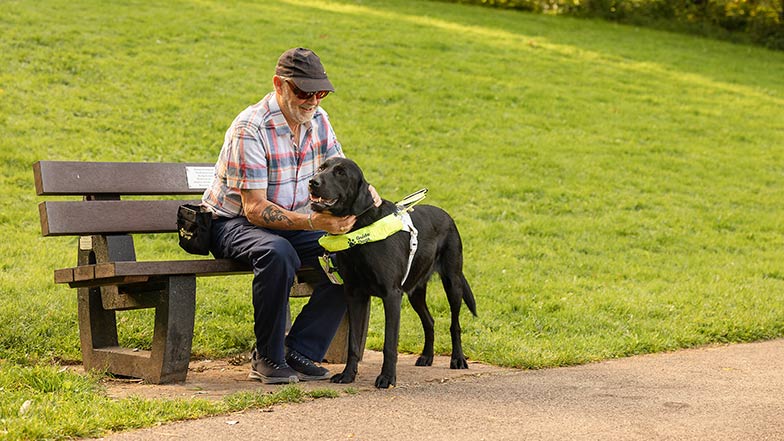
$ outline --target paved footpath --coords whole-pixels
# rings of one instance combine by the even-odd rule
[[[163,425],[153,428],[117,434],[104,438],[111,441],[132,440],[407,440],[722,440],[784,440],[784,339],[767,342],[709,347],[662,354],[639,356],[574,367],[529,371],[510,370],[475,364],[458,376],[448,369],[448,359],[440,357],[432,368],[412,368],[413,357],[401,356],[398,387],[383,392],[368,386],[377,373],[380,356],[369,352],[360,367],[361,380],[358,394],[277,406],[264,410],[251,410],[223,416]],[[317,382],[316,387],[325,387],[326,383]]]

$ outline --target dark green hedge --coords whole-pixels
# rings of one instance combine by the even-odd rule
[[[753,43],[775,49],[784,50],[784,0],[451,0],[457,3],[467,3],[537,12],[601,18],[624,23],[697,33],[703,35]]]

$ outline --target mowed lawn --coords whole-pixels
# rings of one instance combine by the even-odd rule
[[[80,362],[75,291],[53,283],[52,270],[75,264],[77,238],[41,238],[31,165],[37,160],[214,162],[226,129],[236,114],[271,90],[271,77],[278,54],[293,46],[311,47],[320,55],[337,90],[323,101],[347,154],[358,162],[383,197],[394,200],[425,186],[429,189],[427,201],[451,212],[463,236],[466,274],[477,299],[479,317],[461,314],[465,350],[469,359],[518,368],[545,368],[700,345],[776,338],[784,335],[784,194],[781,183],[784,173],[784,53],[614,24],[437,2],[392,0],[338,1],[138,2],[45,0],[38,2],[0,2],[0,151],[4,197],[0,218],[5,235],[0,248],[0,387],[10,393],[0,400],[0,431],[31,437],[77,436],[138,425],[132,415],[112,424],[76,417],[75,428],[49,427],[59,411],[35,413],[35,409],[63,408],[81,399],[58,391],[75,389],[104,400],[93,379],[63,379],[54,364]],[[249,276],[199,279],[193,356],[216,358],[248,352],[253,342]],[[151,339],[151,313],[146,311],[121,314],[121,340],[127,346],[148,347]],[[449,308],[439,283],[433,281],[428,298],[436,323],[436,352],[449,354]],[[171,238],[137,237],[138,259],[187,258]],[[400,352],[419,352],[422,344],[421,327],[411,307],[404,303]],[[374,301],[368,346],[379,350],[383,339],[383,313]],[[17,412],[28,398],[36,404],[25,418]],[[160,419],[184,418],[182,413],[164,411]],[[40,427],[41,432],[13,432],[21,427]]]

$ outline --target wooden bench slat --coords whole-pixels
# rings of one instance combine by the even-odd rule
[[[94,286],[110,284],[127,283],[134,281],[142,281],[146,278],[164,276],[191,274],[198,276],[218,276],[236,274],[250,273],[252,269],[240,262],[229,259],[201,259],[199,260],[152,261],[122,261],[85,265],[57,270],[56,274],[62,273],[61,277],[55,276],[55,283],[68,283],[77,286]],[[296,274],[298,283],[316,283],[320,281],[320,268],[302,267]]]
[[[54,277],[55,283],[68,283],[73,282],[74,278],[73,273],[73,268],[66,268],[62,269],[57,269],[54,273]]]
[[[74,281],[90,280],[95,278],[95,266],[91,265],[87,266],[83,266],[75,267],[73,273]]]
[[[177,208],[184,203],[200,203],[195,200],[126,200],[118,201],[47,201],[39,203],[42,236],[118,234],[129,233],[156,233],[177,231]]]
[[[215,276],[251,272],[249,267],[236,261],[228,259],[203,260],[161,261],[149,261],[115,262],[103,263],[95,265],[95,279],[124,276],[155,276],[185,274],[194,274],[198,276]]]
[[[128,162],[87,162],[65,161],[38,161],[33,166],[37,195],[89,195],[112,194],[139,195],[156,195],[201,194],[205,187],[189,188],[185,167],[201,167],[210,168],[214,167],[214,163],[150,163]]]

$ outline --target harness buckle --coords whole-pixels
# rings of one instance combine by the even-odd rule
[[[331,255],[326,253],[319,257],[319,262],[321,267],[325,274],[332,284],[339,285],[343,285],[343,280],[339,273],[338,274],[338,269],[333,260]]]

